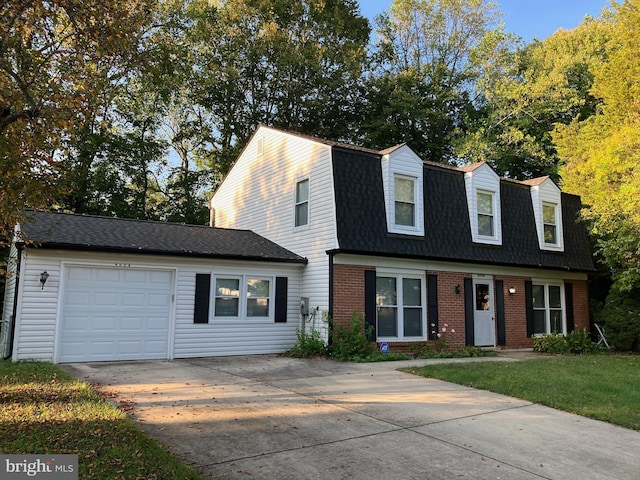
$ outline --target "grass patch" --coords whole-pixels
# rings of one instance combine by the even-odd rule
[[[17,362],[0,361],[0,451],[6,454],[77,454],[79,463],[79,478],[100,480],[109,479],[199,479],[198,475],[165,450],[155,441],[135,426],[125,413],[109,404],[91,386],[72,378],[53,365],[42,362]]]
[[[412,373],[507,395],[636,430],[640,429],[640,356],[600,355],[582,355],[538,359],[514,362],[484,362],[432,365],[416,368],[404,369]]]

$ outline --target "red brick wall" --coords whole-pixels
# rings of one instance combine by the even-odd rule
[[[439,329],[447,325],[447,340],[451,349],[463,348],[465,344],[464,278],[470,278],[472,274],[430,271],[424,273],[438,276],[438,297]],[[333,309],[333,322],[348,327],[353,311],[364,316],[364,270],[375,270],[370,267],[334,264]],[[530,277],[516,276],[499,276],[494,276],[494,280],[502,280],[505,312],[506,346],[496,348],[531,348],[534,340],[527,337],[525,295],[525,282]],[[583,327],[589,329],[588,290],[587,281],[573,281],[573,300],[575,328],[580,331]],[[409,352],[417,342],[390,342],[390,351]],[[431,322],[427,318],[427,329],[432,332]],[[461,294],[455,294],[456,285],[460,285]],[[515,294],[510,294],[508,290],[515,287]],[[496,330],[495,336],[497,344],[498,335]],[[496,307],[494,293],[494,313]],[[432,344],[434,342],[420,342]]]

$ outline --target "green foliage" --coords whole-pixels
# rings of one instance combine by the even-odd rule
[[[619,350],[637,350],[640,346],[640,289],[633,290],[630,292],[624,292],[614,289],[609,293],[604,306],[599,316],[599,322],[605,327],[607,340],[609,344]]]
[[[326,354],[327,350],[325,343],[318,330],[312,329],[310,332],[304,332],[298,329],[297,336],[297,343],[291,348],[290,353],[291,356],[297,358],[306,358],[318,356]]]
[[[533,347],[534,351],[542,353],[559,354],[582,354],[595,353],[599,350],[593,342],[589,333],[584,329],[581,331],[574,331],[565,336],[555,333],[549,334],[545,334],[535,339]]]
[[[364,316],[354,311],[352,314],[349,325],[346,329],[340,324],[335,325],[335,331],[332,344],[330,348],[330,355],[341,360],[352,360],[366,358],[372,356],[375,350],[375,344],[369,340],[372,336],[373,330],[371,326],[365,325]]]
[[[411,350],[416,358],[424,359],[439,358],[461,358],[478,357],[495,356],[498,354],[494,351],[486,351],[479,347],[469,346],[453,350],[448,350],[436,347],[433,351],[430,344],[415,344],[411,346]]]

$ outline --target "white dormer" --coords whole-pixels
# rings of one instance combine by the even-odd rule
[[[424,236],[424,211],[423,188],[423,161],[407,146],[403,144],[380,152],[382,156],[382,171],[388,232],[393,233],[420,236]]]
[[[492,245],[502,245],[502,229],[500,201],[500,178],[492,168],[485,162],[475,164],[461,168],[464,172],[466,194],[473,242]]]
[[[523,182],[530,186],[530,191],[532,202],[537,233],[540,249],[552,251],[564,251],[561,196],[561,191],[557,185],[548,176],[537,178]]]

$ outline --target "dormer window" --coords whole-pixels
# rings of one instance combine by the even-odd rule
[[[416,191],[416,179],[414,178],[396,174],[394,177],[394,193],[395,215],[395,224],[399,226],[404,226],[415,227],[416,223],[415,218],[416,204],[415,206]]]
[[[478,221],[477,225],[478,229],[478,235],[480,236],[493,238],[495,236],[494,217],[494,196],[493,192],[482,191],[478,190],[477,193],[477,213]]]
[[[562,196],[559,188],[548,176],[525,181],[524,183],[530,186],[530,191],[536,228],[540,250],[564,252],[564,240],[562,218]]]
[[[557,209],[557,205],[545,202],[544,201],[542,206],[543,212],[543,218],[544,240],[545,244],[553,245],[557,245],[557,217],[556,213]]]
[[[403,235],[420,236],[425,235],[424,226],[424,199],[423,162],[407,145],[401,145],[381,152],[382,156],[381,165],[388,233]]]
[[[464,177],[472,241],[476,243],[498,246],[502,245],[502,231],[500,193],[500,178],[488,164],[483,162],[460,168],[465,172]]]

